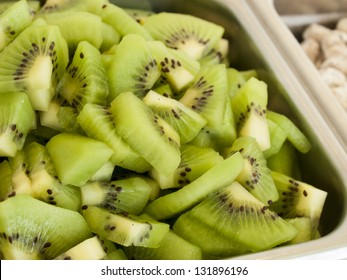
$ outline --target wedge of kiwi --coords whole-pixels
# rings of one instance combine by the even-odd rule
[[[280,217],[287,218],[306,217],[310,219],[311,229],[311,235],[313,238],[318,230],[320,218],[327,195],[325,191],[317,188],[311,185],[294,179],[286,175],[273,171],[271,173],[279,193],[279,200],[273,203],[270,207],[273,211],[277,212]]]
[[[110,87],[110,95],[109,100],[111,101],[122,92],[130,91],[142,98],[148,90],[150,90],[160,76],[160,72],[156,60],[152,54],[148,45],[144,38],[139,35],[134,34],[130,34],[123,37],[117,48],[115,55],[108,68],[108,75]],[[125,72],[124,69],[128,69]]]
[[[60,179],[63,184],[68,185],[80,186],[86,183],[110,158],[113,152],[113,150],[104,143],[100,141],[82,135],[67,133],[60,133],[50,139],[46,146],[48,152],[52,160],[56,170],[58,178]]]
[[[156,92],[152,90],[150,90],[143,99],[143,102],[149,107],[157,114],[166,121],[176,130],[180,137],[181,144],[185,144],[193,139],[205,125],[207,121],[203,116],[191,109],[185,106],[180,102],[174,99],[163,96]]]
[[[116,125],[110,108],[95,104],[90,103],[85,105],[76,120],[88,136],[95,139],[103,142],[113,149],[113,153],[110,160],[113,164],[121,167],[141,173],[145,172],[151,169],[151,165],[136,151],[128,145],[124,139],[122,139],[116,131]]]
[[[163,196],[161,196],[146,206],[144,211],[157,220],[164,220],[170,218],[175,217],[191,208],[211,193],[232,183],[240,173],[242,170],[244,165],[243,158],[239,152],[236,153],[211,168],[201,176],[189,184],[178,190]]]
[[[232,107],[237,127],[238,135],[241,136],[247,136],[254,137],[257,141],[262,151],[269,149],[271,145],[270,140],[270,135],[266,115],[267,117],[267,108],[268,92],[266,83],[256,78],[252,77],[246,81],[231,99]]]
[[[0,164],[0,201],[2,201],[14,195],[13,191],[12,176],[13,171],[8,160],[2,160]]]
[[[186,144],[181,146],[181,161],[179,165],[173,174],[169,176],[166,176],[153,169],[150,172],[150,176],[156,180],[159,185],[161,189],[174,188],[181,188],[189,184],[202,175],[208,170],[217,164],[223,161],[223,157],[217,152],[214,149],[205,147],[199,147],[192,145]]]
[[[21,260],[28,259],[53,259],[89,237],[91,237],[91,233],[87,224],[81,215],[77,212],[50,205],[40,201],[28,195],[22,194],[10,198],[0,203],[0,242],[4,259],[17,259]]]
[[[169,229],[169,224],[154,221],[145,217],[137,216],[122,212],[120,213],[113,212],[94,206],[88,206],[83,208],[83,214],[88,224],[92,231],[102,237],[124,246],[128,246],[132,245],[153,248],[158,248]]]
[[[144,19],[143,27],[147,29],[154,39],[162,41],[167,46],[173,49],[178,49],[183,51],[194,59],[199,59],[210,51],[221,38],[224,32],[224,28],[218,25],[190,15],[168,13],[166,12],[155,14]]]
[[[2,50],[20,34],[24,29],[30,25],[33,19],[30,8],[26,0],[22,0],[15,3],[13,3],[0,14],[0,51]]]
[[[101,55],[98,49],[86,41],[80,41],[77,46],[76,50],[71,61],[59,83],[56,89],[56,94],[62,96],[68,103],[71,107],[76,108],[77,112],[81,111],[84,106],[88,103],[106,105],[106,102],[109,91],[106,70],[101,61]]]
[[[192,216],[207,224],[217,232],[253,252],[265,250],[279,245],[290,240],[295,237],[297,233],[297,229],[280,217],[274,212],[268,209],[268,206],[259,201],[242,186],[239,183],[235,182],[230,185],[212,194],[192,209],[190,212]]]
[[[236,179],[237,183],[238,182],[258,199],[262,202],[267,205],[271,204],[279,198],[278,192],[272,177],[271,174],[271,170],[267,166],[266,160],[256,140],[252,137],[248,137],[244,136],[236,139],[230,149],[228,149],[228,155],[231,154],[231,155],[238,151],[242,154],[245,162],[244,167],[240,175]]]
[[[1,111],[0,120],[0,156],[8,156],[12,157],[15,156],[16,152],[22,149],[26,138],[29,132],[36,128],[36,116],[28,97],[25,93],[19,92],[11,92],[7,93],[0,93],[0,113]]]
[[[165,121],[154,113],[150,108],[145,105],[143,101],[131,92],[124,92],[116,97],[111,104],[111,109],[116,127],[117,133],[135,150],[156,169],[165,175],[169,175],[175,171],[180,162],[180,138],[176,131]]]
[[[148,201],[151,190],[151,188],[145,180],[140,177],[134,177],[125,179],[108,182],[91,182],[81,187],[82,205],[95,205],[109,210],[121,212],[122,211],[136,215],[140,214]]]
[[[68,63],[68,51],[66,41],[62,36],[58,27],[47,25],[43,19],[37,19],[27,28],[16,37],[0,54],[0,63],[2,66],[0,70],[0,93],[5,91],[12,92],[22,91],[28,94],[32,106],[35,110],[46,111],[54,94],[54,90],[60,77],[62,76]]]

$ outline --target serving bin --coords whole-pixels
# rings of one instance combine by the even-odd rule
[[[332,94],[320,95],[320,91],[330,91],[320,80],[317,71],[301,49],[295,38],[281,20],[271,0],[264,1],[254,0],[171,0],[121,1],[113,0],[115,4],[130,8],[148,8],[157,12],[165,11],[191,14],[214,22],[221,25],[225,28],[225,36],[230,42],[230,66],[240,70],[257,69],[260,79],[267,82],[269,90],[269,108],[284,114],[291,118],[302,130],[308,137],[312,143],[312,150],[307,154],[301,155],[300,162],[303,172],[303,181],[307,182],[328,192],[326,203],[321,218],[321,238],[300,244],[280,247],[262,252],[235,257],[234,259],[340,259],[347,258],[347,166],[347,129],[345,129],[344,112],[340,105],[332,98]]]

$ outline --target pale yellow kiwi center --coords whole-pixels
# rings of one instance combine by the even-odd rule
[[[49,56],[40,55],[36,57],[35,61],[30,69],[27,77],[28,85],[28,92],[29,98],[31,103],[35,109],[43,111],[47,111],[52,95],[52,88],[51,84],[53,67],[51,59]]]

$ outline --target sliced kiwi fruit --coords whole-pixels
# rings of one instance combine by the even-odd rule
[[[227,82],[226,69],[224,65],[220,64],[207,67],[202,67],[200,71],[195,78],[194,82],[185,92],[179,101],[189,108],[201,114],[207,121],[207,126],[214,128],[221,126],[223,120],[226,101],[227,93]]]
[[[238,91],[246,82],[249,79],[253,77],[258,79],[258,74],[256,70],[255,69],[245,70],[238,70],[234,68],[230,67],[227,68],[228,86],[228,92],[230,97],[233,97]]]
[[[306,242],[311,240],[314,239],[311,232],[311,226],[310,219],[306,217],[295,217],[297,218],[292,218],[284,219],[288,222],[294,226],[298,231],[297,235],[294,238],[287,242],[287,244],[296,244]]]
[[[68,185],[80,186],[86,183],[110,158],[114,151],[107,145],[100,141],[82,135],[67,133],[60,133],[51,138],[46,145],[47,150],[52,160],[56,170],[58,178],[60,179],[63,184]]]
[[[106,254],[100,241],[98,237],[97,236],[93,236],[93,237],[87,239],[76,245],[60,255],[55,258],[55,260],[100,260],[104,258]]]
[[[307,183],[302,182],[283,174],[273,171],[271,173],[279,193],[279,200],[273,203],[270,208],[284,218],[308,217],[310,220],[312,237],[317,232],[319,225],[321,215],[327,195],[325,191],[317,188]]]
[[[157,220],[163,220],[177,216],[197,204],[209,194],[232,183],[240,173],[242,171],[244,164],[243,158],[239,152],[236,153],[211,168],[205,173],[191,183],[178,190],[166,195],[161,196],[146,206],[144,211]]]
[[[70,106],[77,109],[78,113],[83,108],[85,104],[90,103],[105,105],[109,91],[106,70],[101,61],[101,55],[98,49],[86,41],[80,41],[75,52],[71,62],[65,72],[56,89],[58,95],[60,95],[67,100]]]
[[[103,0],[46,0],[43,6],[42,7],[39,11],[38,16],[54,13],[68,11],[87,11],[92,10],[92,9],[96,4],[106,2]]]
[[[134,19],[140,24],[143,24],[145,19],[150,16],[156,13],[150,10],[139,9],[131,8],[125,8],[124,10]]]
[[[35,110],[46,111],[54,94],[54,90],[60,77],[62,76],[68,63],[68,51],[66,41],[62,36],[58,27],[47,25],[43,19],[37,19],[27,28],[16,37],[0,54],[0,63],[2,66],[0,70],[0,92],[6,91],[11,92],[23,91],[28,94],[31,104]]]
[[[53,259],[84,240],[92,236],[87,224],[81,215],[77,212],[50,205],[25,194],[21,194],[10,198],[0,203],[0,242],[4,259],[17,259],[21,260],[28,259]]]
[[[112,211],[125,212],[136,215],[140,214],[148,201],[151,190],[151,188],[143,178],[139,177],[134,177],[125,179],[108,182],[92,182],[85,184],[81,188],[82,205],[95,205]]]
[[[101,53],[109,51],[113,47],[118,45],[120,41],[120,34],[110,25],[106,23],[102,22],[102,34],[103,40],[101,45],[99,49]]]
[[[12,157],[15,156],[16,152],[22,149],[26,138],[29,132],[36,128],[36,116],[28,97],[25,93],[17,92],[12,92],[8,93],[0,93],[0,110],[1,114],[0,121],[0,156],[8,156]]]
[[[271,170],[267,167],[267,163],[259,146],[256,140],[252,137],[247,137],[243,136],[236,139],[233,144],[228,151],[228,155],[236,152],[240,152],[243,157],[245,162],[244,167],[242,171],[236,179],[237,183],[238,182],[260,201],[265,204],[270,205],[279,198],[278,192],[275,185],[271,175]]]
[[[262,151],[269,149],[271,144],[270,141],[270,135],[266,115],[267,117],[267,105],[268,97],[267,84],[253,77],[246,81],[243,85],[231,99],[232,107],[237,127],[238,135],[241,136],[247,136],[254,137],[257,141]]]
[[[78,123],[89,137],[96,139],[105,143],[114,150],[110,160],[113,164],[121,167],[141,173],[145,172],[151,169],[151,165],[136,151],[127,144],[119,135],[116,131],[116,126],[110,108],[95,104],[91,104],[89,103],[84,106],[77,118]]]
[[[130,34],[123,37],[117,48],[114,58],[108,68],[108,75],[110,87],[110,95],[109,100],[111,101],[122,92],[130,91],[142,98],[148,90],[150,90],[160,76],[160,72],[156,61],[145,39],[139,35],[134,34]],[[124,69],[128,69],[125,72]]]
[[[103,25],[102,21],[100,17],[94,14],[88,12],[80,11],[64,11],[66,12],[54,13],[50,13],[42,17],[46,20],[48,24],[58,26],[61,31],[62,35],[65,39],[68,45],[70,53],[73,53],[80,41],[86,41],[98,49],[100,48],[103,42]]]
[[[122,37],[128,34],[136,34],[141,36],[147,40],[153,40],[153,38],[148,31],[123,9],[114,4],[107,2],[109,1],[104,1],[104,3],[98,3],[93,10],[93,12],[101,17],[104,22],[114,27],[121,36]]]
[[[288,141],[290,141],[296,149],[302,153],[306,153],[309,152],[311,148],[311,144],[309,140],[305,135],[293,121],[283,114],[278,113],[273,111],[268,111],[267,116],[267,118],[273,121],[287,133],[287,137]]]
[[[192,209],[190,212],[192,216],[207,224],[221,235],[239,244],[252,252],[260,251],[272,248],[290,240],[295,237],[297,233],[297,229],[268,208],[265,204],[259,201],[242,186],[238,182],[233,182],[232,184],[212,194]]]
[[[4,12],[0,13],[0,51],[4,49],[7,45],[17,37],[19,33],[21,33],[24,29],[30,25],[33,19],[29,6],[26,0],[22,0],[11,4]]]
[[[200,248],[202,252],[202,259],[219,259],[231,257],[238,255],[244,254],[249,252],[249,250],[231,239],[224,236],[208,225],[199,219],[191,215],[191,211],[187,211],[178,217],[173,226],[173,231],[185,239],[194,244]]]
[[[198,60],[204,55],[208,53],[221,38],[224,32],[224,28],[218,25],[190,15],[164,12],[152,15],[144,19],[143,27],[147,29],[154,39],[162,41],[167,46],[173,49],[178,49],[183,51],[194,59]]]
[[[148,248],[135,246],[125,247],[125,252],[130,260],[198,260],[202,259],[201,249],[197,246],[191,243],[178,235],[174,231],[170,230],[165,236],[158,248]]]
[[[102,237],[121,245],[126,246],[133,245],[154,248],[159,247],[165,235],[169,230],[169,224],[154,221],[145,217],[137,216],[123,212],[119,213],[113,212],[94,206],[88,206],[83,208],[83,215],[92,231]]]
[[[26,167],[29,179],[30,179],[34,197],[43,201],[49,204],[54,205],[76,211],[80,210],[81,203],[80,190],[74,186],[64,185],[57,179],[57,174],[54,166],[45,146],[35,142],[32,142],[24,147],[23,151],[25,154],[27,165]]]
[[[144,103],[144,102],[131,92],[124,92],[116,97],[111,104],[111,109],[116,127],[116,131],[123,139],[158,171],[166,175],[171,175],[180,163],[180,140],[178,134],[170,125],[157,115],[148,107]]]
[[[156,180],[159,185],[161,189],[174,188],[181,188],[189,184],[202,175],[208,170],[217,164],[223,161],[223,157],[217,152],[211,148],[199,147],[192,145],[187,144],[181,146],[181,161],[179,165],[175,171],[171,176],[166,176],[160,173],[153,169],[150,172],[150,176]]]
[[[199,60],[199,62],[203,65],[207,65],[222,64],[229,65],[228,58],[227,56],[229,51],[229,42],[226,38],[221,38],[210,51]]]
[[[166,121],[179,133],[180,139],[181,144],[184,144],[192,140],[205,125],[207,121],[203,116],[191,109],[187,107],[180,102],[174,99],[167,97],[161,95],[152,90],[150,90],[143,99],[143,102],[149,107],[157,114]]]
[[[162,76],[159,81],[161,80],[165,81],[170,84],[176,95],[178,95],[193,82],[196,76],[200,69],[200,63],[199,63],[180,50],[171,49],[165,46],[165,44],[159,41],[149,41],[148,43],[150,47],[152,53],[161,71]]]

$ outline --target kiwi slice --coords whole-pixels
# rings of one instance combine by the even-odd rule
[[[134,260],[198,260],[202,259],[201,249],[197,246],[191,243],[178,235],[174,231],[170,230],[165,236],[158,248],[152,248],[140,247],[132,246],[124,248],[127,255],[129,259]]]
[[[166,175],[172,174],[180,163],[180,140],[176,131],[166,122],[154,113],[151,109],[144,104],[144,102],[131,92],[124,92],[116,97],[111,104],[111,109],[116,127],[116,131],[123,139],[158,171]]]
[[[121,245],[126,246],[133,245],[154,248],[158,247],[169,230],[169,224],[154,221],[145,217],[137,216],[126,213],[119,213],[113,212],[94,206],[88,206],[83,208],[83,215],[92,231],[102,237]]]
[[[13,157],[17,151],[21,150],[24,144],[26,138],[29,132],[36,128],[36,116],[28,97],[25,93],[17,92],[13,92],[9,93],[0,93],[0,110],[1,114],[0,121],[0,156],[8,156]]]
[[[193,58],[197,60],[210,51],[221,38],[224,32],[224,28],[218,25],[190,15],[163,12],[149,16],[145,19],[143,25],[145,29],[147,29],[154,39],[162,41],[167,46],[173,49],[180,49]]]
[[[161,196],[146,206],[144,211],[157,220],[162,220],[174,217],[189,209],[198,203],[209,194],[232,183],[240,173],[243,168],[244,162],[240,153],[236,152],[235,154],[217,164],[191,183],[178,190],[166,195]]]
[[[0,203],[0,242],[4,259],[53,259],[74,246],[91,236],[89,228],[82,216],[77,212],[50,205],[25,194],[21,194],[10,198]]]
[[[67,100],[70,106],[77,109],[78,112],[83,108],[85,104],[90,103],[105,105],[108,94],[108,87],[106,70],[101,61],[101,56],[100,51],[86,41],[81,41],[78,45],[72,60],[62,78],[57,89],[57,94],[59,94]]]
[[[25,153],[26,161],[26,171],[31,182],[31,189],[32,187],[34,197],[52,205],[78,211],[81,205],[80,190],[73,186],[63,185],[57,178],[55,168],[45,146],[35,142],[32,142],[24,147],[23,152]]]
[[[15,92],[22,91],[28,94],[31,104],[35,110],[43,111],[47,111],[51,100],[54,94],[54,90],[60,77],[62,76],[68,63],[68,51],[66,41],[62,36],[58,27],[47,25],[43,19],[37,19],[27,28],[16,37],[0,54],[0,63],[2,66],[0,70],[0,93],[5,91],[10,92]]]
[[[228,155],[239,151],[243,157],[245,162],[244,167],[240,175],[235,179],[259,200],[263,203],[269,205],[275,201],[278,200],[279,196],[275,185],[271,175],[271,170],[267,167],[267,163],[259,146],[257,142],[254,138],[250,137],[238,137],[234,142],[230,149],[228,149]]]
[[[139,35],[134,34],[130,34],[123,37],[117,48],[114,58],[108,68],[108,73],[110,88],[110,95],[109,100],[111,101],[122,92],[130,91],[142,98],[148,90],[151,89],[154,84],[160,76],[160,72],[156,60],[152,55],[149,47],[144,38]],[[123,70],[127,68],[127,72]]]
[[[226,258],[247,253],[250,251],[239,244],[233,240],[222,235],[213,228],[208,225],[202,221],[191,215],[191,211],[187,211],[178,217],[173,226],[173,231],[186,240],[197,246],[202,250],[202,259],[219,259]]]
[[[178,94],[192,83],[200,69],[200,64],[196,61],[183,52],[178,50],[171,49],[165,46],[165,44],[159,41],[150,41],[148,43],[150,47],[152,53],[161,71],[161,77],[158,82],[163,81],[168,83],[172,87],[176,94]]]
[[[148,201],[151,190],[151,188],[144,179],[137,177],[134,177],[125,179],[108,182],[91,182],[81,187],[82,205],[95,205],[109,210],[121,212],[122,211],[136,215],[140,214]]]
[[[227,54],[228,56],[229,48],[229,42],[226,38],[221,38],[210,51],[199,60],[199,61],[202,65],[206,65],[223,64],[228,65],[229,64]]]
[[[1,51],[23,31],[27,27],[30,25],[33,19],[29,6],[26,0],[21,0],[13,3],[4,11],[0,15],[0,51]]]
[[[187,143],[193,139],[207,122],[205,118],[201,115],[193,110],[185,106],[180,102],[174,99],[167,97],[161,95],[152,90],[150,90],[143,99],[143,102],[149,107],[157,114],[166,121],[179,133],[180,139],[181,144]]]
[[[145,19],[150,16],[156,13],[150,10],[139,9],[131,8],[124,8],[125,11],[135,20],[140,24],[143,24]]]
[[[103,0],[46,0],[43,6],[42,7],[39,11],[38,16],[54,13],[68,11],[85,11],[92,10],[92,9],[96,4],[106,2]]]
[[[54,164],[58,177],[64,185],[69,185],[80,186],[86,183],[110,158],[113,152],[114,151],[102,142],[88,137],[76,134],[66,133],[61,133],[51,138],[46,145],[47,150]]]
[[[93,236],[93,237],[87,239],[76,245],[70,249],[55,258],[55,260],[100,260],[104,258],[106,254],[100,241],[97,236]]]
[[[207,121],[207,127],[218,128],[223,122],[227,93],[227,78],[225,65],[220,64],[207,67],[202,67],[200,72],[197,75],[192,86],[189,87],[179,101],[189,108],[201,114]]]
[[[102,21],[100,17],[94,14],[88,12],[82,11],[66,11],[58,13],[50,13],[42,17],[46,20],[48,24],[58,26],[61,31],[62,35],[65,39],[68,45],[70,53],[74,52],[78,44],[82,41],[86,41],[98,49],[100,48],[103,42],[103,25]]]
[[[311,147],[311,143],[305,135],[298,127],[295,123],[286,116],[282,114],[272,111],[268,111],[267,116],[267,118],[273,121],[287,133],[287,137],[288,141],[290,141],[296,149],[302,153],[306,153],[310,151]]]
[[[268,97],[267,84],[253,77],[246,81],[243,85],[231,99],[232,107],[237,127],[238,135],[241,136],[247,136],[254,137],[257,141],[262,151],[267,150],[270,146],[270,135],[266,116],[267,110],[267,103]]]
[[[321,215],[327,195],[325,191],[317,188],[307,183],[296,180],[293,178],[277,172],[273,171],[271,173],[279,193],[279,200],[273,203],[270,207],[273,211],[277,212],[279,216],[285,218],[308,217],[310,220],[312,237],[317,232]]]
[[[147,30],[140,24],[130,15],[123,9],[114,4],[107,1],[99,1],[93,10],[93,12],[101,17],[102,21],[114,27],[115,29],[122,37],[128,34],[136,34],[141,36],[147,40],[153,40],[153,38]]]
[[[233,97],[238,91],[246,82],[249,79],[253,77],[256,78],[258,77],[258,73],[255,69],[245,70],[240,70],[230,67],[228,69],[227,67],[228,87],[228,92],[230,97]]]
[[[280,217],[274,212],[268,209],[268,206],[258,200],[237,182],[233,182],[232,184],[210,195],[190,211],[191,215],[212,228],[221,235],[235,242],[241,246],[253,252],[261,251],[272,248],[290,240],[295,237],[297,233],[297,229]]]
[[[103,40],[101,45],[99,49],[103,53],[108,51],[119,44],[121,37],[120,39],[120,34],[110,25],[103,22],[102,23],[102,34]]]
[[[166,176],[160,173],[153,169],[150,172],[150,176],[155,179],[158,183],[161,189],[174,188],[180,188],[191,183],[196,179],[204,174],[208,170],[217,164],[223,161],[223,157],[217,152],[211,148],[199,147],[192,145],[187,144],[181,146],[181,161],[179,165],[175,171],[171,176]]]
[[[95,104],[89,104],[91,103],[85,105],[81,112],[79,114],[77,118],[78,123],[89,137],[96,139],[105,143],[114,150],[110,160],[113,164],[121,167],[141,173],[145,172],[151,169],[151,165],[136,151],[133,149],[118,135],[110,108]]]

